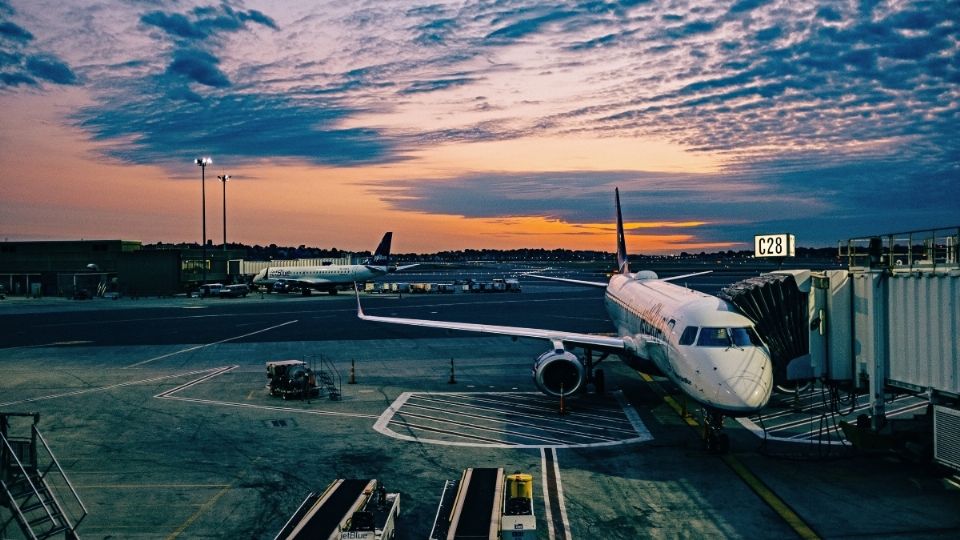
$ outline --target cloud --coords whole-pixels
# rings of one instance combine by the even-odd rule
[[[559,21],[577,16],[577,11],[553,11],[536,17],[524,18],[506,25],[488,34],[485,39],[488,43],[506,44],[525,37],[539,31],[544,26],[550,23]]]
[[[8,21],[2,21],[0,24],[0,38],[8,39],[21,42],[26,42],[31,40],[35,37],[30,32],[19,26]]]
[[[466,85],[475,81],[475,78],[467,77],[459,77],[457,78],[452,78],[427,81],[413,81],[406,88],[401,91],[402,94],[408,94],[430,92],[447,89],[453,87]]]
[[[143,7],[126,18],[148,46],[102,63],[115,67],[134,57],[143,64],[131,69],[77,68],[96,101],[75,118],[117,158],[139,163],[188,159],[200,149],[241,159],[297,159],[320,164],[386,163],[415,153],[426,156],[438,144],[540,137],[607,137],[652,139],[715,155],[727,168],[713,175],[672,175],[625,171],[520,175],[465,173],[446,183],[398,184],[409,198],[391,198],[391,204],[406,210],[500,216],[530,212],[576,221],[609,214],[609,188],[616,181],[637,198],[640,213],[664,220],[681,213],[709,215],[717,237],[754,218],[765,225],[804,226],[805,216],[829,216],[853,227],[858,220],[885,219],[872,206],[887,205],[907,222],[919,224],[916,215],[940,216],[946,197],[930,195],[929,184],[941,194],[956,196],[960,143],[955,135],[960,109],[960,4],[953,0],[905,0],[901,2],[843,2],[762,0],[639,2],[499,1],[437,2],[398,6],[381,2],[272,5],[269,13],[242,9],[236,1],[195,8]],[[26,70],[27,59],[43,55],[16,39],[4,37],[0,84],[25,86],[48,80]],[[745,194],[715,193],[714,185],[739,186]],[[127,30],[110,35],[119,48],[132,38]],[[72,43],[70,26],[63,27],[61,43]],[[62,48],[59,58],[76,58]],[[577,200],[560,196],[568,188]],[[908,209],[896,202],[918,201]]]
[[[37,86],[43,81],[61,85],[71,85],[78,84],[78,77],[68,65],[53,54],[39,51],[32,43],[36,38],[30,31],[10,21],[0,20],[0,71],[0,87]],[[0,15],[9,16],[16,14],[7,3],[0,3]]]
[[[37,81],[34,79],[22,73],[8,73],[0,72],[0,82],[5,86],[13,86],[26,85],[33,86],[37,85]]]
[[[390,139],[376,130],[337,127],[343,120],[358,112],[330,100],[293,100],[283,95],[241,94],[202,97],[182,88],[171,96],[179,101],[157,98],[158,87],[143,86],[138,93],[132,88],[120,90],[114,99],[104,98],[100,105],[80,109],[73,120],[97,140],[111,142],[105,153],[115,159],[133,163],[163,164],[184,163],[202,152],[235,163],[288,158],[319,164],[352,165],[381,162],[396,158]]]
[[[179,13],[166,13],[162,11],[152,11],[141,16],[140,20],[144,25],[156,27],[173,37],[186,40],[203,40],[216,35],[220,31],[236,31],[245,27],[245,23],[249,21],[274,29],[278,29],[275,21],[258,10],[242,11],[237,11],[226,4],[219,7],[197,7],[191,13],[192,17]]]
[[[219,60],[211,54],[197,50],[180,50],[175,53],[174,58],[166,71],[170,74],[179,75],[201,84],[213,87],[226,87],[230,85],[229,79],[217,66]]]
[[[210,33],[199,28],[184,15],[176,13],[172,14],[168,14],[158,11],[145,14],[141,18],[141,22],[147,25],[156,27],[161,29],[170,35],[182,38],[191,39],[202,39],[208,36]]]
[[[43,55],[29,57],[26,62],[26,68],[28,72],[40,79],[63,85],[71,85],[77,83],[77,78],[73,71],[64,63],[52,56]]]

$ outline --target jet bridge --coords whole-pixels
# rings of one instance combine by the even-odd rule
[[[778,387],[799,380],[818,380],[830,387],[870,395],[869,422],[875,432],[887,425],[885,402],[893,392],[921,394],[940,410],[960,411],[960,231],[960,226],[851,239],[839,244],[839,256],[847,260],[847,270],[809,271],[780,271],[739,282],[724,289],[721,294],[755,322],[758,331],[770,347]],[[932,430],[945,430],[935,434],[936,442],[960,440],[960,423],[953,420],[956,416],[943,413],[941,422],[929,422]],[[952,460],[959,459],[954,449]]]

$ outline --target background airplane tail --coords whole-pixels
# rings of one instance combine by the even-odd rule
[[[388,264],[390,254],[392,239],[392,232],[386,232],[374,253],[371,262],[376,263]]]
[[[629,274],[629,268],[625,243],[625,237],[618,188],[615,188],[615,193],[617,220],[617,254],[618,272],[623,275]]]

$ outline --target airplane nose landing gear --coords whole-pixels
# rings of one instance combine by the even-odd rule
[[[704,425],[704,447],[708,452],[718,454],[726,454],[729,450],[729,438],[727,434],[723,432],[723,414],[705,410],[703,415]]]

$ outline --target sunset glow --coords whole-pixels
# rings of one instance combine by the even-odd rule
[[[0,0],[0,236],[9,240],[118,238],[151,242],[200,242],[201,229],[200,155],[214,157],[206,172],[207,233],[217,244],[223,194],[216,175],[231,174],[227,196],[230,242],[370,250],[385,230],[395,231],[395,249],[400,252],[522,247],[614,250],[613,188],[620,187],[631,251],[653,253],[751,248],[754,233],[793,232],[801,245],[829,245],[849,236],[956,224],[960,177],[956,123],[960,106],[960,8],[956,2],[791,2],[780,0],[709,2],[603,2],[589,8],[573,2],[489,2],[315,3],[253,1],[132,3],[40,2]]]

